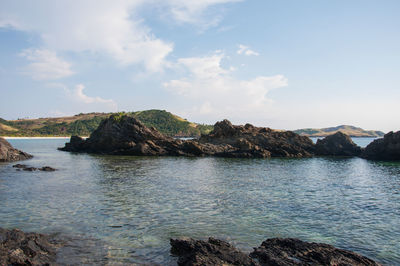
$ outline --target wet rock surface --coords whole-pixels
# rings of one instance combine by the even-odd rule
[[[0,162],[11,162],[16,161],[29,159],[33,157],[33,156],[27,153],[14,148],[12,146],[8,141],[3,138],[0,137]]]
[[[0,228],[0,265],[55,265],[56,259],[56,245],[50,242],[48,236],[42,234],[32,233],[26,233],[20,230],[16,229],[9,230]]]
[[[364,158],[373,160],[400,161],[400,131],[395,132],[390,132],[384,135],[384,138],[376,139],[365,148],[361,156]]]
[[[248,124],[244,126],[234,126],[227,120],[216,123],[213,131],[208,136],[203,136],[198,140],[180,140],[167,137],[160,133],[154,128],[148,128],[139,121],[132,117],[128,116],[116,117],[118,116],[112,116],[102,122],[89,138],[85,140],[76,136],[71,137],[71,141],[59,150],[75,152],[83,152],[104,154],[155,156],[212,156],[242,158],[292,157],[308,157],[313,155],[314,143],[307,137],[303,137],[289,131],[283,132],[275,131],[268,128],[258,128]]]
[[[178,265],[183,266],[198,266],[202,265],[206,266],[217,265],[243,265],[247,266],[254,265],[260,265],[248,255],[238,250],[227,242],[209,237],[208,241],[196,240],[189,238],[181,238],[179,239],[171,239],[170,241],[172,254],[179,256]]]
[[[262,243],[260,247],[254,249],[254,251],[249,255],[254,258],[257,258],[261,265],[274,265],[278,266],[295,265],[360,265],[379,265],[378,263],[368,258],[354,252],[336,248],[331,245],[320,243],[315,243],[305,242],[298,239],[288,238],[274,238],[272,239],[268,239]]]
[[[349,136],[339,131],[332,135],[328,136],[323,139],[318,139],[315,148],[315,155],[324,156],[359,156],[361,153],[361,148],[355,144]]]
[[[31,171],[35,171],[40,170],[38,171],[52,172],[58,170],[49,166],[45,166],[38,168],[30,166],[23,164],[16,164],[12,166],[18,170]]]
[[[181,238],[179,239],[171,239],[171,253],[179,257],[178,261],[178,265],[186,266],[193,265],[257,265],[270,266],[305,265],[381,265],[374,261],[357,253],[336,248],[328,244],[304,242],[298,239],[288,238],[283,239],[279,238],[268,239],[262,243],[260,247],[256,248],[248,255],[238,250],[227,242],[211,238],[206,241],[187,238]]]

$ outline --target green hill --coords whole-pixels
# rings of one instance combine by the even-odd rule
[[[87,114],[80,114],[68,117],[46,118],[30,119],[8,120],[0,119],[0,136],[18,136],[22,137],[37,136],[70,136],[72,135],[87,136],[97,128],[101,121],[113,113],[89,113]],[[213,126],[193,123],[166,111],[160,110],[149,110],[128,113],[141,121],[147,126],[153,126],[161,132],[169,136],[190,137],[196,137],[208,133],[212,130]]]
[[[308,128],[304,129],[294,130],[295,133],[306,136],[311,137],[323,137],[334,134],[335,133],[339,131],[340,131],[352,137],[382,137],[385,133],[381,131],[371,130],[365,130],[361,128],[348,125],[339,125],[341,126],[318,129]]]

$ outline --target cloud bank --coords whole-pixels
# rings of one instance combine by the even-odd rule
[[[221,67],[221,61],[225,58],[224,54],[219,53],[208,56],[200,57],[180,58],[177,63],[189,73],[180,79],[172,79],[162,85],[168,90],[174,93],[179,97],[190,107],[186,109],[185,114],[195,118],[197,114],[201,114],[203,119],[211,116],[215,117],[240,119],[240,117],[247,117],[265,112],[272,101],[266,96],[271,90],[283,87],[288,85],[287,79],[283,75],[267,76],[260,76],[247,80],[237,79],[233,74],[233,70],[228,69]]]
[[[58,57],[55,52],[43,49],[26,49],[21,52],[19,56],[26,58],[30,63],[25,68],[23,72],[31,77],[36,80],[50,80],[62,78],[70,76],[75,73],[71,69],[71,64]]]

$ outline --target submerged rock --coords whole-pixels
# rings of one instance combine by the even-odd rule
[[[196,240],[189,238],[181,238],[179,239],[171,239],[170,241],[172,254],[179,256],[178,265],[183,266],[194,266],[233,265],[242,265],[247,266],[260,265],[248,255],[240,251],[228,243],[224,241],[212,238],[209,238],[208,241]]]
[[[178,256],[178,265],[255,265],[270,266],[303,265],[357,265],[361,266],[374,265],[381,265],[368,258],[351,251],[336,248],[328,244],[304,242],[298,239],[288,238],[283,239],[279,238],[268,239],[262,243],[260,247],[256,248],[248,255],[238,250],[227,242],[211,238],[208,241],[196,240],[189,238],[183,238],[179,239],[170,239],[171,249],[171,253]]]
[[[384,138],[376,139],[365,148],[362,154],[363,158],[374,160],[383,160],[400,161],[400,131],[395,132],[390,132],[384,135]]]
[[[273,239],[268,239],[262,243],[260,247],[254,249],[250,256],[258,259],[261,265],[274,265],[278,266],[295,265],[357,265],[361,266],[374,265],[379,265],[378,263],[368,258],[351,251],[336,248],[331,245],[321,243],[305,242],[298,239],[288,238],[271,238]]]
[[[38,171],[36,170],[42,171],[47,171],[45,172],[54,171],[58,170],[49,166],[46,166],[39,168],[34,167],[23,164],[16,164],[12,166],[15,168],[17,168],[17,170],[21,170],[21,169],[25,171]]]
[[[29,159],[33,157],[33,156],[27,153],[14,148],[12,146],[8,141],[3,138],[0,137],[0,162],[9,162],[23,160]]]
[[[0,228],[0,265],[55,265],[56,259],[56,246],[50,242],[48,236],[42,234],[32,233],[24,233],[23,231],[16,229],[9,230]]]
[[[332,135],[328,136],[323,139],[318,139],[315,148],[315,154],[325,156],[359,156],[361,153],[361,147],[357,146],[352,140],[349,136],[339,131]]]

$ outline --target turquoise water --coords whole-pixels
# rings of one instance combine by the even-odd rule
[[[254,159],[196,158],[161,158],[87,155],[56,151],[57,147],[63,146],[65,140],[9,140],[14,146],[35,155],[34,159],[24,162],[35,167],[47,165],[60,169],[55,172],[33,172],[17,171],[12,167],[13,163],[0,163],[0,226],[47,233],[55,233],[61,238],[66,238],[68,243],[60,252],[58,259],[61,264],[103,264],[122,265],[138,263],[173,265],[177,260],[169,255],[169,241],[171,237],[186,236],[201,238],[212,236],[227,240],[246,250],[271,237],[296,237],[309,241],[323,242],[358,252],[389,265],[400,265],[400,163],[371,162],[358,158]]]

